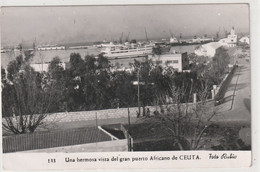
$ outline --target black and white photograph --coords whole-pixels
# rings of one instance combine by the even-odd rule
[[[246,3],[219,3],[207,4],[199,3],[197,4],[150,4],[55,6],[1,6],[1,71],[2,149],[3,155],[50,154],[58,153],[65,154],[63,159],[64,163],[76,162],[109,161],[145,161],[145,158],[123,158],[117,157],[100,159],[85,157],[70,158],[67,154],[74,153],[88,153],[92,154],[112,152],[121,153],[161,153],[195,151],[199,152],[204,151],[221,152],[221,154],[209,154],[208,159],[236,159],[236,152],[252,152],[251,101],[251,45],[250,22],[250,5]],[[201,156],[192,154],[178,155],[175,160],[200,160]],[[147,157],[153,163],[174,158],[171,153],[170,157],[157,155]],[[57,159],[51,157],[45,163],[56,163]]]

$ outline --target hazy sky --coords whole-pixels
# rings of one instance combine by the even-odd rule
[[[249,7],[245,4],[227,4],[223,5],[176,5],[122,6],[85,6],[63,7],[5,7],[1,9],[1,37],[2,45],[19,44],[22,40],[25,42],[31,42],[36,38],[37,44],[48,43],[94,41],[106,39],[109,40],[118,40],[123,31],[125,37],[130,32],[129,39],[139,39],[145,38],[145,34],[144,27],[147,30],[148,38],[161,37],[170,37],[169,29],[178,37],[180,33],[184,36],[211,34],[216,34],[220,27],[229,31],[233,25],[237,32],[249,32]]]

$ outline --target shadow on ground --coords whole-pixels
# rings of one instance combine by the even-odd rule
[[[233,99],[233,95],[231,95],[226,97],[225,97],[216,102],[215,106],[217,106],[223,104],[232,100]]]
[[[235,89],[235,87],[236,87],[236,91],[239,90],[246,88],[248,85],[245,83],[239,83],[241,84],[237,84],[237,87],[236,84],[230,84],[230,85],[227,91],[231,91]]]
[[[251,111],[251,102],[249,98],[245,98],[243,101],[246,108],[250,113]]]

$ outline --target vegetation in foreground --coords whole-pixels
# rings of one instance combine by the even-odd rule
[[[34,132],[38,126],[42,124],[47,113],[70,111],[95,110],[122,107],[132,107],[137,106],[137,86],[133,85],[133,81],[136,81],[138,77],[145,84],[140,86],[140,105],[144,107],[148,105],[161,104],[164,102],[157,101],[159,97],[163,99],[173,99],[172,88],[176,91],[181,88],[183,96],[179,99],[179,103],[183,103],[192,102],[192,94],[201,92],[202,90],[210,93],[213,84],[219,84],[223,76],[228,71],[228,62],[230,58],[225,49],[220,48],[212,60],[204,61],[199,63],[194,61],[194,58],[190,57],[191,65],[191,73],[179,73],[170,68],[163,68],[162,66],[153,64],[148,58],[144,62],[136,61],[132,64],[133,72],[121,71],[111,71],[112,67],[108,60],[101,54],[96,58],[87,54],[83,60],[77,52],[70,55],[69,68],[62,68],[60,59],[56,57],[52,60],[49,66],[48,72],[39,73],[34,71],[30,64],[34,55],[33,52],[25,52],[9,63],[6,74],[2,68],[2,98],[3,102],[2,111],[4,119],[3,125],[5,129],[11,131],[15,134]]]

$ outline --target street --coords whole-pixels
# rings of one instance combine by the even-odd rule
[[[225,98],[230,97],[232,98],[217,107],[216,105],[216,112],[217,116],[215,118],[216,121],[240,122],[248,124],[250,124],[251,120],[251,113],[250,115],[251,107],[251,86],[250,81],[251,83],[250,72],[250,63],[244,59],[238,59],[237,61],[239,66],[234,75],[225,94]],[[233,95],[234,95],[234,99],[232,100]]]

